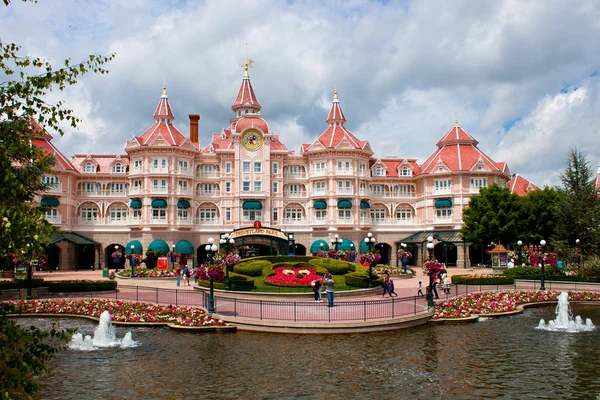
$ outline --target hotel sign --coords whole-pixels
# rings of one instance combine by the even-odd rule
[[[280,231],[272,229],[266,228],[246,228],[244,229],[237,230],[231,233],[229,237],[234,239],[240,237],[250,235],[263,235],[276,237],[287,241],[288,239],[287,235]]]

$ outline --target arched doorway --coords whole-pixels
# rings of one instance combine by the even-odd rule
[[[57,270],[59,266],[60,260],[60,249],[57,245],[53,244],[52,244],[47,247],[45,252],[48,262],[48,268],[50,271],[53,270]]]
[[[90,244],[84,244],[75,246],[75,268],[85,268],[94,269],[96,259],[96,255],[95,246]]]
[[[125,264],[125,255],[124,257],[125,247],[120,244],[112,244],[105,247],[105,264],[108,269],[114,268],[117,269],[123,269]],[[117,261],[113,259],[112,254],[117,250],[124,255]]]
[[[375,250],[381,255],[381,259],[378,264],[381,264],[390,265],[391,263],[391,254],[392,248],[389,244],[385,243],[377,243],[375,246]]]
[[[488,246],[480,243],[473,243],[468,247],[469,258],[471,266],[483,265],[487,265],[487,264],[491,265],[491,255],[487,252]]]
[[[305,246],[301,244],[294,244],[294,246],[295,254],[299,256],[304,256],[307,254],[307,250]]]
[[[457,265],[458,252],[457,251],[457,246],[452,243],[448,242],[442,242],[435,245],[434,250],[434,257],[439,261],[449,267]]]

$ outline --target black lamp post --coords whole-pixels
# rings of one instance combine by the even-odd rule
[[[340,244],[342,243],[342,239],[340,238],[338,234],[336,234],[331,240],[332,245],[334,246],[334,249],[337,253],[339,245]]]
[[[432,308],[434,307],[433,294],[433,274],[429,271],[429,284],[426,290],[426,296],[428,305],[428,309]],[[427,240],[427,248],[429,255],[429,261],[433,261],[433,249],[434,251],[433,237],[428,235]]]
[[[404,260],[404,259],[401,260],[403,271],[403,273],[406,274],[407,272],[407,267],[408,259]],[[405,243],[401,243],[400,246],[404,253],[405,254],[406,254],[407,244]]]
[[[522,248],[523,242],[520,240],[517,241],[518,251],[518,265],[519,267],[522,266]]]
[[[133,278],[135,277],[134,270],[135,265],[136,267],[136,262],[134,257],[135,253],[134,252],[135,246],[133,245],[130,246],[131,252],[130,264],[131,270],[131,276],[129,277]]]
[[[581,268],[582,254],[580,246],[580,239],[576,239],[575,244],[576,242],[576,250],[578,250],[577,256],[578,272],[579,273],[581,274]]]
[[[295,251],[294,244],[295,240],[294,233],[288,233],[288,238],[289,244],[288,251],[288,255],[293,256],[295,256]]]
[[[217,246],[214,243],[214,238],[208,238],[208,243],[205,247],[208,257],[210,265],[214,264],[214,254],[217,250]],[[208,313],[215,313],[214,302],[214,294],[213,279],[211,275],[209,275],[210,282],[209,297],[209,302]]]
[[[232,247],[235,243],[235,239],[231,238],[229,233],[223,233],[219,242],[219,243],[224,246],[226,255],[227,254],[229,254],[230,248],[231,245]],[[229,275],[229,265],[225,264],[225,290],[231,290],[231,287]]]
[[[324,249],[324,243],[320,243],[320,251],[323,251]]]
[[[174,263],[176,258],[175,255],[175,244],[172,244],[171,249],[171,254],[170,256],[172,264],[172,269],[174,269]]]
[[[540,290],[546,290],[545,285],[545,280],[544,267],[545,257],[544,248],[546,244],[546,242],[543,238],[540,242],[540,243],[542,250],[541,269],[541,283]]]
[[[113,265],[116,271],[118,271],[118,263],[117,258],[113,258]],[[118,252],[119,247],[120,246],[116,245],[114,247],[115,252]]]
[[[369,232],[364,240],[368,247],[369,252],[372,253],[372,252],[376,239],[373,237],[371,232]],[[372,280],[372,268],[373,262],[369,262],[369,275],[368,288],[372,288],[373,287]]]
[[[32,298],[32,287],[31,289],[32,281],[32,272],[31,259],[31,255],[33,247],[33,245],[27,244],[27,249],[28,258],[26,266],[27,264],[27,280],[26,299],[28,300]]]

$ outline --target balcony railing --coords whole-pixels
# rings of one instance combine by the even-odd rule
[[[91,217],[83,217],[79,216],[81,217],[74,217],[73,220],[73,224],[82,225],[96,225],[100,224],[100,218],[96,217],[95,218]]]
[[[336,168],[336,175],[353,175],[353,168]]]
[[[214,190],[215,191],[198,191],[196,192],[196,196],[201,197],[215,197],[219,196],[219,195],[218,191]]]
[[[350,218],[341,218],[339,216],[337,220],[338,224],[352,224],[354,223],[354,219],[352,217]]]
[[[316,217],[312,219],[312,224],[315,225],[326,225],[327,223],[327,218],[316,218]]]
[[[178,187],[177,192],[177,194],[182,195],[190,195],[194,192],[193,191],[190,187]]]
[[[309,222],[304,218],[283,218],[281,224],[288,225],[307,225]]]
[[[373,198],[414,198],[416,193],[390,192],[371,192],[369,196]]]
[[[193,169],[190,168],[180,167],[178,171],[178,174],[188,176],[193,176]]]
[[[141,217],[129,217],[129,225],[141,225],[142,220]]]
[[[370,171],[366,170],[364,171],[360,171],[359,173],[359,177],[371,177]]]
[[[128,191],[126,190],[122,190],[124,191],[111,191],[107,192],[109,197],[125,197],[128,195]]]
[[[354,193],[353,188],[339,188],[338,186],[336,194],[352,195]]]
[[[168,174],[169,170],[168,171],[168,167],[151,167],[150,172],[150,173],[155,174]]]
[[[196,173],[196,177],[201,178],[215,178],[219,177],[219,171],[197,171]]]
[[[130,175],[141,174],[143,173],[143,168],[139,167],[141,168],[131,168],[130,171]]]
[[[327,170],[321,169],[317,169],[319,170],[313,170],[311,173],[311,177],[322,177],[327,175]]]
[[[103,192],[99,190],[93,191],[83,191],[79,190],[78,192],[77,190],[77,196],[84,197],[98,197],[103,195]]]
[[[194,222],[195,224],[202,225],[219,225],[221,224],[221,220],[218,218],[196,218]]]
[[[138,195],[143,193],[143,191],[142,187],[131,187],[129,190],[129,195]]]
[[[470,189],[470,193],[473,194],[478,194],[481,188],[486,186],[480,186],[482,187],[476,186],[471,186]]]
[[[167,194],[168,192],[168,187],[159,186],[153,187],[155,186],[151,187],[151,194]]]
[[[60,183],[49,183],[47,188],[47,192],[50,193],[62,193],[62,184]]]
[[[435,189],[434,187],[433,191],[433,195],[450,195],[452,194],[452,190],[451,188]]]
[[[314,196],[323,196],[327,194],[327,189],[325,188],[320,188],[318,189],[312,189],[311,191],[311,195]]]
[[[304,198],[307,196],[306,191],[284,191],[284,196],[290,198]]]
[[[306,173],[302,172],[296,173],[289,172],[285,172],[284,175],[284,179],[305,179],[306,177]]]
[[[192,225],[193,221],[190,217],[184,218],[182,217],[178,217],[175,224],[183,226],[188,226]]]
[[[108,225],[128,225],[129,223],[129,219],[126,217],[122,217],[124,218],[116,219],[107,218],[106,223]]]
[[[53,216],[47,216],[47,214],[45,218],[49,223],[56,224],[61,224],[62,222],[62,217],[61,215]]]
[[[162,217],[152,217],[150,220],[150,224],[158,224],[163,225],[168,224],[168,220],[166,216]]]
[[[453,217],[451,216],[443,216],[445,217],[434,216],[434,224],[451,224],[453,221]]]

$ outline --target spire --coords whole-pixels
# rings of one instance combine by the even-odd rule
[[[342,126],[346,121],[346,119],[339,102],[337,91],[337,87],[334,90],[334,95],[332,105],[329,112],[326,122],[331,126],[337,123],[337,124]]]
[[[154,116],[155,120],[160,121],[164,120],[167,122],[173,121],[174,117],[168,99],[166,85],[166,80],[165,78],[162,94],[157,107],[155,111]]]
[[[232,110],[236,113],[236,117],[240,117],[248,113],[259,113],[261,106],[256,97],[253,90],[248,72],[254,61],[248,58],[247,43],[246,45],[246,54],[245,63],[240,65],[240,67],[244,68],[244,75],[241,86],[238,92],[236,99],[232,105]]]
[[[455,111],[454,127],[459,127],[458,119],[457,114]]]

